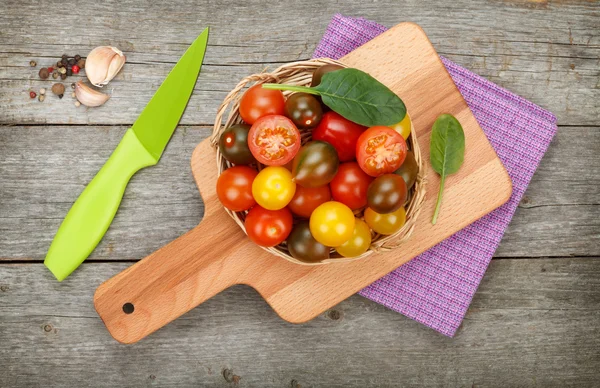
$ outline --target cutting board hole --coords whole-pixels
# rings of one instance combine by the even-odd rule
[[[129,314],[133,313],[135,308],[134,309],[134,305],[131,303],[125,303],[122,308],[124,313]]]

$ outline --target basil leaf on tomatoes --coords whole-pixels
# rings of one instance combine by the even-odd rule
[[[263,88],[275,90],[287,90],[312,94],[321,96],[323,103],[333,110],[349,120],[367,127],[379,125],[392,125],[401,121],[406,116],[406,108],[402,100],[386,86],[365,72],[352,68],[346,68],[324,74],[319,84],[314,87],[306,87],[293,85],[275,84],[263,84]]]
[[[433,124],[430,142],[430,161],[434,170],[441,176],[440,186],[434,213],[432,220],[432,224],[436,224],[441,205],[444,186],[446,176],[457,172],[463,164],[465,149],[465,137],[463,129],[459,121],[453,116],[449,114],[441,114]]]

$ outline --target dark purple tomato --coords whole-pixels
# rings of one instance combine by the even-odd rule
[[[248,134],[251,126],[244,124],[236,124],[226,129],[222,134],[219,140],[219,150],[225,159],[236,165],[245,165],[253,163],[255,160],[248,146]]]
[[[292,120],[297,127],[303,129],[308,129],[316,127],[320,123],[323,113],[320,102],[312,95],[307,93],[294,93],[286,100],[285,107],[285,115]]]
[[[305,262],[319,262],[329,258],[329,248],[315,240],[310,231],[309,222],[301,222],[294,227],[287,239],[287,247],[292,257]]]
[[[338,65],[333,64],[329,64],[319,67],[313,74],[313,75],[311,83],[311,87],[314,87],[320,84],[323,75],[333,71],[343,69],[343,67]]]
[[[403,163],[394,173],[400,176],[404,179],[408,189],[410,190],[414,184],[415,184],[418,172],[418,166],[412,151],[408,151],[405,159]]]
[[[301,147],[294,159],[292,169],[292,174],[295,182],[301,186],[309,188],[323,186],[332,181],[338,171],[339,161],[335,148],[331,144],[321,141],[311,141]]]
[[[368,207],[380,214],[386,214],[394,212],[403,206],[407,199],[407,189],[405,181],[401,176],[394,174],[385,174],[376,178],[369,186],[367,193],[367,199]]]

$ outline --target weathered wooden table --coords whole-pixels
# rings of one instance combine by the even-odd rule
[[[490,2],[464,0],[434,1],[328,3],[311,0],[300,2],[169,1],[155,2],[82,0],[77,2],[0,0],[0,387],[65,386],[150,386],[345,387],[433,385],[438,386],[598,386],[600,377],[600,60],[600,3],[592,1],[513,0]],[[334,12],[370,18],[389,26],[408,20],[419,23],[443,55],[554,112],[559,118],[560,129],[532,182],[461,327],[452,340],[362,297],[354,296],[306,325],[284,323],[251,288],[240,286],[224,292],[136,345],[124,346],[111,339],[91,305],[94,289],[102,282],[199,223],[204,210],[190,172],[189,160],[196,143],[208,136],[217,105],[240,77],[280,64],[309,57]],[[210,42],[200,78],[182,121],[158,166],[138,172],[127,190],[122,206],[105,238],[85,264],[63,283],[57,283],[41,263],[51,240],[67,210],[106,159],[189,43],[207,24],[211,26]],[[51,95],[42,103],[29,99],[28,89],[50,88],[51,82],[38,80],[37,71],[65,53],[85,55],[91,48],[105,43],[125,50],[129,62],[109,88],[113,98],[100,109],[76,108],[69,93],[61,100]],[[36,69],[28,67],[31,59],[39,62]]]

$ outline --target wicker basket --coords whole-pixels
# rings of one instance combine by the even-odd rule
[[[221,134],[225,129],[242,121],[238,111],[243,89],[251,84],[272,83],[281,83],[305,86],[309,86],[314,71],[325,64],[335,64],[348,67],[342,63],[325,58],[291,63],[278,67],[274,72],[256,74],[243,78],[226,97],[218,110],[211,138],[211,144],[217,149],[216,160],[219,174],[232,165],[220,155],[218,148],[218,141]],[[346,258],[340,256],[332,250],[332,258],[318,262],[306,262],[295,259],[289,253],[286,247],[285,242],[275,247],[263,248],[269,252],[297,264],[306,265],[319,265],[337,262],[346,262],[364,258],[375,252],[391,250],[399,246],[409,238],[413,230],[425,196],[425,184],[423,162],[413,126],[407,143],[408,147],[413,151],[419,170],[415,184],[409,191],[406,206],[406,223],[398,232],[392,235],[382,235],[372,232],[372,243],[368,251],[358,257]],[[245,231],[244,222],[247,212],[235,212],[225,209],[241,228]],[[311,130],[300,130],[303,144],[311,139]],[[363,210],[354,212],[361,219]],[[283,91],[285,96],[291,95],[291,91]],[[258,165],[259,170],[264,166]]]

